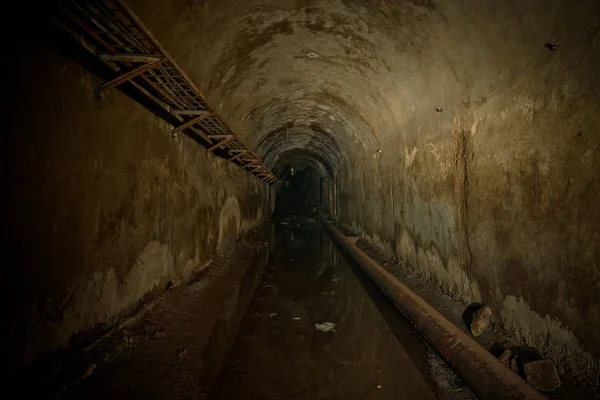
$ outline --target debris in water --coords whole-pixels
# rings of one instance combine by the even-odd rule
[[[315,324],[315,327],[318,331],[325,332],[333,331],[335,328],[336,326],[337,325],[331,322],[325,322],[318,324],[320,323]]]
[[[270,313],[268,314],[271,319],[273,317],[279,314],[275,312],[272,313]]]
[[[339,278],[333,278],[332,281],[334,282],[338,282],[339,280]]]
[[[384,386],[380,385],[376,385],[377,390],[378,389],[380,389]]]
[[[293,320],[301,320],[301,317],[294,317]]]

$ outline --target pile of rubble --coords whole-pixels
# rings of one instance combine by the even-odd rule
[[[516,347],[508,348],[508,345],[499,356],[498,359],[507,367],[524,378],[529,383],[537,389],[547,392],[553,391],[557,389],[561,386],[561,382],[555,366],[550,360],[544,359],[533,349],[524,347]],[[471,320],[470,326],[470,330],[473,336],[479,336],[487,330],[492,325],[494,318],[493,313],[490,307],[486,305],[482,305],[474,314]]]

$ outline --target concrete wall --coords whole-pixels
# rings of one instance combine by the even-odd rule
[[[146,300],[164,291],[168,285],[185,283],[248,230],[262,223],[268,215],[268,187],[224,160],[205,153],[204,148],[185,136],[172,140],[170,126],[117,89],[110,90],[99,100],[95,98],[95,90],[102,80],[40,41],[25,41],[15,50],[13,75],[4,96],[14,101],[4,121],[5,155],[8,167],[7,252],[5,267],[9,273],[9,354],[11,367],[21,366],[37,357],[88,339]]]
[[[155,3],[131,0],[132,8],[191,75],[241,135],[271,166],[299,155],[338,173],[339,209],[343,221],[366,235],[391,255],[411,264],[447,291],[463,301],[483,300],[491,305],[514,337],[539,349],[565,370],[581,376],[598,369],[600,310],[594,299],[599,298],[600,200],[599,176],[600,106],[600,4],[595,0],[511,0],[505,1],[397,0],[236,0],[202,1],[172,0]]]
[[[339,188],[341,218],[389,254],[409,264],[449,294],[466,302],[483,301],[493,306],[502,324],[516,339],[534,347],[555,361],[563,371],[581,377],[590,374],[598,381],[600,346],[600,183],[600,43],[598,3],[525,2],[465,2],[464,7],[437,7],[437,15],[426,13],[424,25],[433,31],[432,45],[423,47],[419,56],[430,61],[428,65],[419,62],[422,77],[404,85],[412,95],[409,109],[396,112],[397,130],[382,131],[383,153],[372,152],[362,167],[341,170]],[[543,46],[547,41],[559,45],[553,52]],[[361,160],[354,159],[350,165],[361,166]],[[405,86],[415,85],[418,92]]]

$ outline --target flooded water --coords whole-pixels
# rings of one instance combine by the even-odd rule
[[[277,243],[262,281],[243,320],[236,342],[209,397],[217,399],[435,399],[436,387],[428,371],[428,348],[395,308],[374,286],[369,279],[338,251],[322,228],[294,229],[279,225]]]

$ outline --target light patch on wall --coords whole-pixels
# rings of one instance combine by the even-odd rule
[[[420,276],[437,286],[445,293],[465,303],[476,301],[481,301],[481,294],[479,286],[476,282],[469,279],[456,257],[449,257],[447,265],[445,265],[437,249],[433,248],[423,248],[419,247],[409,232],[405,229],[403,229],[396,244],[396,254],[399,260],[408,266]]]
[[[174,259],[167,244],[162,244],[158,241],[150,241],[139,255],[126,277],[119,278],[114,268],[103,271],[99,269],[95,270],[92,275],[85,279],[80,280],[69,292],[68,299],[63,304],[69,303],[59,320],[53,321],[44,320],[47,316],[54,314],[48,310],[57,308],[50,304],[34,305],[30,313],[32,320],[38,321],[38,329],[30,331],[26,341],[28,345],[22,364],[28,362],[41,352],[51,352],[68,345],[71,336],[87,331],[100,324],[110,326],[114,320],[132,307],[149,292],[162,287],[175,276],[175,268]]]
[[[225,75],[222,80],[222,84],[226,84],[231,78],[234,74],[236,70],[236,66],[234,65],[229,69]]]
[[[418,151],[417,147],[415,145],[409,154],[408,149],[409,148],[405,148],[405,168],[410,168],[410,167],[413,163],[415,159],[417,151]]]
[[[443,144],[437,145],[433,143],[426,143],[426,149],[434,156],[436,160],[439,164],[441,170],[445,175],[449,171],[452,166],[452,160],[440,161],[442,157],[440,150],[444,151],[443,150]]]
[[[388,258],[392,258],[394,254],[390,243],[381,239],[378,235],[374,234],[370,235],[365,233],[365,239],[374,247],[379,251],[386,255]]]
[[[526,116],[533,120],[534,113],[535,109],[535,100],[533,99],[521,96],[515,99],[514,104],[514,108],[522,112]]]
[[[592,167],[595,165],[594,160],[594,153],[598,146],[599,145],[595,145],[593,148],[586,150],[586,152],[582,155],[581,159],[584,164],[588,167]]]
[[[236,241],[240,231],[241,213],[238,199],[235,195],[231,195],[227,199],[220,212],[219,225],[219,235],[217,243],[217,251],[220,252],[227,249]]]
[[[470,128],[471,136],[474,136],[476,133],[478,122],[479,124],[479,119],[475,118]]]
[[[421,198],[415,193],[413,200],[406,200],[403,204],[402,222],[404,227],[408,228],[415,241],[422,245],[427,244],[431,242],[435,243],[442,256],[446,258],[450,255],[451,249],[457,247],[457,238],[456,234],[457,230],[453,205],[443,202],[429,202]]]
[[[475,301],[479,301],[481,297],[477,284],[471,281],[468,277],[466,273],[461,267],[459,260],[455,257],[450,257],[445,267],[439,254],[435,248],[427,249],[418,247],[417,251],[418,267],[418,271],[422,271],[428,280],[441,289],[445,293],[452,297],[461,301],[466,304]]]

